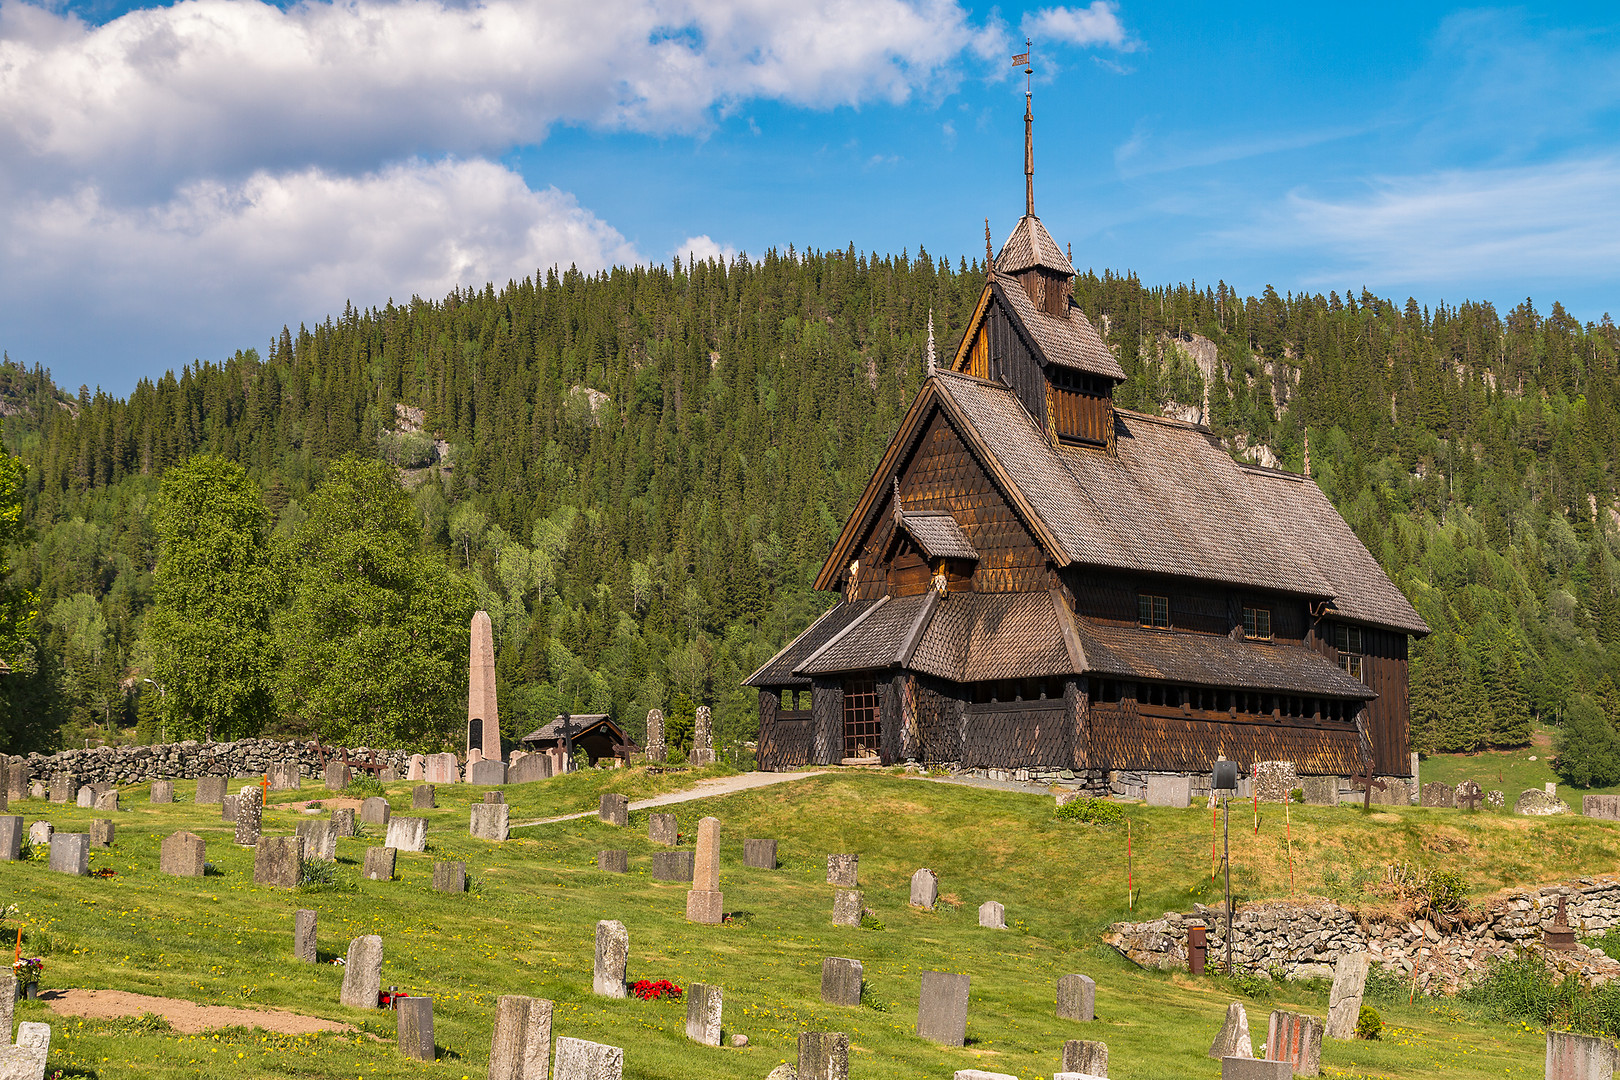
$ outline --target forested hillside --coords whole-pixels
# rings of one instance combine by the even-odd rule
[[[562,709],[617,712],[637,732],[647,708],[713,703],[724,738],[747,735],[755,706],[739,680],[831,601],[808,585],[924,375],[930,312],[941,355],[948,357],[984,281],[980,265],[849,250],[583,274],[574,271],[341,316],[139,386],[128,399],[58,392],[44,372],[0,367],[5,446],[26,462],[24,516],[33,533],[12,555],[15,581],[38,594],[37,648],[4,683],[6,752],[84,737],[89,726],[155,715],[150,642],[143,637],[158,549],[153,510],[163,472],[205,451],[240,463],[260,489],[276,534],[296,535],[329,464],[350,453],[399,465],[426,555],[462,581],[496,624],[503,729],[518,736]],[[1611,323],[1582,326],[1555,304],[1544,317],[1527,301],[1503,318],[1487,304],[1427,309],[1363,295],[1240,298],[1222,286],[1145,289],[1134,277],[1085,275],[1075,295],[1106,333],[1130,377],[1119,398],[1129,408],[1202,413],[1232,447],[1301,470],[1308,448],[1312,473],[1437,632],[1418,646],[1414,692],[1420,746],[1445,749],[1524,740],[1532,712],[1552,719],[1614,669],[1620,634],[1615,582],[1617,423],[1616,332]],[[454,686],[444,700],[443,738],[460,733]],[[270,723],[303,732],[310,718],[284,713]]]

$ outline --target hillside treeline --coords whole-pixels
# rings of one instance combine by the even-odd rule
[[[984,280],[979,264],[849,250],[583,273],[572,271],[340,316],[138,386],[128,398],[58,392],[44,371],[0,367],[6,445],[27,464],[23,511],[33,535],[14,552],[15,580],[38,594],[38,660],[3,686],[29,706],[8,711],[7,750],[83,736],[88,727],[151,712],[150,644],[143,636],[158,548],[152,510],[163,471],[203,451],[240,463],[260,489],[274,533],[295,536],[329,464],[350,453],[399,465],[426,555],[465,582],[496,623],[503,727],[518,735],[562,710],[616,712],[636,732],[650,706],[682,714],[707,701],[729,739],[748,734],[755,705],[738,681],[831,601],[808,585],[924,375],[930,313],[942,359],[949,357]],[[1616,340],[1612,324],[1581,325],[1556,304],[1543,316],[1528,300],[1503,317],[1486,303],[1428,309],[1361,294],[1240,297],[1224,286],[1147,288],[1133,277],[1083,275],[1077,299],[1105,331],[1130,377],[1119,399],[1134,409],[1208,403],[1208,422],[1235,447],[1264,448],[1287,468],[1302,469],[1308,441],[1312,473],[1437,632],[1415,648],[1416,745],[1441,750],[1523,741],[1531,714],[1553,719],[1616,667],[1620,620],[1615,593]],[[463,718],[447,707],[443,737],[454,738]]]

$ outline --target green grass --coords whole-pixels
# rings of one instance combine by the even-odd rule
[[[339,842],[339,874],[355,891],[290,892],[253,886],[250,851],[235,848],[216,807],[148,805],[144,787],[127,790],[115,851],[92,854],[92,866],[116,869],[112,880],[66,878],[38,863],[8,864],[0,874],[0,903],[20,903],[31,946],[49,938],[45,987],[110,987],[226,1005],[280,1007],[357,1024],[362,1036],[285,1038],[244,1030],[189,1037],[132,1021],[79,1023],[23,1002],[17,1018],[54,1023],[51,1067],[79,1077],[483,1077],[497,996],[518,992],[556,1000],[554,1033],[624,1046],[627,1078],[756,1080],[793,1055],[798,1032],[810,1028],[849,1031],[854,1077],[921,1080],[975,1067],[1027,1077],[1052,1075],[1066,1038],[1100,1038],[1110,1045],[1110,1075],[1123,1080],[1166,1080],[1219,1075],[1205,1053],[1237,988],[1223,980],[1141,972],[1098,942],[1107,923],[1128,916],[1126,830],[1055,820],[1051,799],[853,771],[670,807],[688,838],[706,813],[723,820],[722,887],[737,921],[714,928],[684,922],[685,884],[652,881],[645,812],[618,830],[591,818],[520,829],[504,846],[469,839],[467,813],[482,788],[441,785],[424,855],[400,854],[396,882],[359,881],[357,863],[377,835]],[[1290,837],[1297,891],[1325,891],[1324,874],[1401,858],[1466,872],[1476,895],[1502,886],[1610,870],[1620,861],[1620,826],[1584,818],[1530,819],[1415,808],[1364,815],[1356,809],[1264,806],[1257,836],[1250,808],[1233,807],[1234,882],[1242,898],[1288,894]],[[1324,1050],[1325,1075],[1343,1077],[1539,1077],[1543,1036],[1460,1002],[1378,1000],[1386,1027],[1382,1042],[1330,1043]],[[291,961],[293,911],[316,908],[322,956],[341,955],[352,937],[376,932],[385,938],[384,984],[433,995],[439,1063],[406,1062],[393,1047],[392,1015],[339,1007],[340,967]],[[1211,900],[1209,812],[1128,807],[1137,917]],[[685,1040],[683,1004],[600,1000],[589,993],[596,920],[620,919],[631,931],[631,977],[716,983],[726,988],[725,1030],[749,1036],[748,1049],[704,1049]],[[639,796],[689,784],[696,774],[652,777],[639,771],[580,773],[506,790],[515,822],[592,808],[604,789]],[[967,1048],[937,1048],[913,1036],[918,980],[924,969],[973,975]],[[859,851],[862,885],[882,930],[833,928],[824,855]],[[183,827],[205,835],[218,876],[186,881],[156,874],[159,839]],[[828,954],[862,959],[870,991],[859,1009],[821,1005],[819,963]],[[1087,1026],[1054,1019],[1055,979],[1075,970],[1098,980],[1098,1022]],[[1249,1003],[1251,1028],[1263,1033],[1271,1007],[1326,1014],[1326,984],[1286,984]],[[454,898],[430,890],[434,859],[465,859],[476,891]],[[909,874],[922,865],[939,872],[942,903],[934,914],[907,907]],[[82,832],[94,812],[27,800],[11,811]],[[741,866],[744,838],[777,837],[781,868],[768,872]],[[299,818],[282,792],[266,811],[266,834],[288,834]],[[1008,931],[979,929],[976,907],[989,898],[1006,904]],[[597,850],[628,848],[630,875],[596,871]],[[387,785],[395,813],[410,813],[410,783]]]
[[[1530,789],[1542,790],[1547,782],[1557,782],[1561,797],[1578,813],[1583,794],[1620,794],[1620,785],[1582,789],[1569,786],[1553,772],[1550,762],[1553,752],[1554,729],[1538,726],[1533,730],[1531,746],[1506,750],[1483,751],[1471,754],[1435,754],[1424,758],[1419,766],[1422,782],[1443,781],[1454,786],[1468,779],[1473,779],[1486,791],[1503,790],[1509,809],[1520,793]]]

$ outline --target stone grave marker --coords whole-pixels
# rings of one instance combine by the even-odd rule
[[[407,1057],[424,1061],[432,1061],[436,1059],[431,996],[412,996],[398,999],[395,1003],[396,1017],[396,1041],[402,1053]]]
[[[21,845],[23,834],[23,817],[15,815],[0,816],[0,861],[16,861],[20,859]]]
[[[506,764],[501,760],[488,759],[471,764],[468,768],[468,782],[476,785],[487,786],[503,786],[508,780]]]
[[[94,809],[103,812],[116,812],[120,809],[119,804],[119,794],[117,790],[101,792],[96,795]]]
[[[1266,1059],[1291,1063],[1294,1075],[1319,1076],[1323,1026],[1322,1021],[1314,1017],[1275,1009],[1271,1014],[1268,1026]]]
[[[174,803],[173,782],[166,780],[159,780],[152,783],[150,791],[149,802],[156,804],[170,804]]]
[[[374,796],[362,801],[359,817],[361,822],[367,824],[385,826],[389,824],[391,816],[391,807],[385,798]]]
[[[922,868],[914,872],[910,880],[910,904],[928,911],[935,910],[938,894],[938,881],[937,874],[929,868]]]
[[[302,837],[288,837],[260,837],[255,848],[254,883],[258,885],[286,888],[296,887],[300,881],[303,846]]]
[[[1222,1059],[1222,1080],[1289,1080],[1293,1074],[1291,1064],[1286,1061],[1275,1061],[1232,1056]]]
[[[301,909],[295,913],[294,942],[294,959],[299,962],[314,963],[318,962],[317,937],[317,926],[318,914],[315,910]]]
[[[953,1080],[1019,1080],[1015,1075],[975,1069],[962,1069],[954,1071]]]
[[[628,826],[628,805],[629,801],[626,795],[615,793],[608,793],[600,796],[599,803],[599,819],[604,823],[617,826]]]
[[[851,1006],[860,1005],[863,976],[863,966],[859,960],[839,957],[828,957],[823,960],[821,982],[821,998],[824,1004]]]
[[[66,804],[73,797],[76,787],[73,776],[66,774],[58,774],[52,777],[50,788],[50,802]]]
[[[979,925],[984,928],[1001,929],[1006,929],[1004,904],[993,901],[987,901],[979,908]]]
[[[4,1039],[0,1041],[0,1076],[8,1080],[43,1080],[47,1067],[51,1034],[50,1024],[31,1022],[23,1022],[18,1025],[16,1044],[10,1044],[10,1024],[8,1020]]]
[[[7,766],[7,776],[6,793],[8,800],[21,800],[28,797],[29,779],[29,770],[26,764],[14,763]]]
[[[549,778],[552,774],[550,755],[543,753],[531,753],[518,758],[514,752],[514,758],[508,767],[507,784],[519,784],[537,781]]]
[[[261,831],[262,815],[262,793],[259,785],[245,785],[237,796],[235,826],[235,843],[240,846],[253,847],[257,844]]]
[[[864,895],[860,890],[846,889],[835,890],[832,920],[835,925],[859,928],[864,912]]]
[[[466,865],[464,861],[435,861],[433,876],[433,889],[440,892],[451,893],[464,893],[466,889]]]
[[[301,776],[299,764],[295,761],[272,764],[268,772],[269,787],[271,791],[299,790],[301,786]]]
[[[921,985],[916,1033],[919,1037],[944,1045],[960,1047],[964,1046],[970,983],[969,975],[926,971],[921,974]]]
[[[1582,799],[1582,814],[1589,817],[1607,820],[1620,820],[1620,795],[1584,795]]]
[[[857,887],[859,854],[828,854],[827,859],[827,883],[842,888],[852,889]]]
[[[221,820],[228,823],[234,823],[236,819],[238,806],[238,796],[228,795],[221,800]]]
[[[482,803],[486,805],[496,805],[505,804],[504,794],[499,791],[485,791],[482,796]]]
[[[419,853],[425,851],[427,824],[426,818],[410,817],[397,817],[390,820],[387,827],[385,845],[396,850]]]
[[[665,735],[664,718],[662,711],[658,709],[649,710],[647,718],[647,758],[650,763],[664,763],[667,759],[667,744]]]
[[[694,865],[693,886],[687,897],[687,920],[694,923],[716,925],[723,921],[723,894],[720,890],[719,863],[720,821],[710,815],[699,821]]]
[[[222,776],[203,776],[198,779],[195,799],[195,803],[201,805],[216,805],[222,803],[226,795],[228,780]]]
[[[677,819],[674,814],[660,813],[654,813],[649,816],[649,838],[652,842],[673,847],[678,843],[678,828]]]
[[[777,841],[773,839],[745,839],[744,848],[745,866],[752,868],[777,869]]]
[[[1521,793],[1513,807],[1513,814],[1532,816],[1549,816],[1567,814],[1571,808],[1556,796],[1537,789],[1530,789]]]
[[[1474,780],[1465,780],[1455,789],[1455,801],[1458,808],[1466,809],[1471,812],[1476,811],[1483,797],[1483,792],[1479,785]]]
[[[624,850],[603,850],[598,853],[597,866],[600,871],[612,873],[628,873],[628,852]]]
[[[366,935],[352,940],[348,950],[340,994],[340,1004],[363,1009],[375,1009],[379,1007],[379,996],[381,989],[381,972],[383,961],[383,939],[378,935]]]
[[[418,753],[410,756],[407,763],[407,773],[406,780],[411,781],[419,781],[425,779],[425,756]]]
[[[48,789],[42,781],[36,780],[30,783],[28,795],[30,799],[45,799]]]
[[[1438,781],[1431,781],[1423,784],[1420,790],[1420,805],[1424,807],[1441,808],[1455,808],[1455,790],[1451,785]]]
[[[1337,962],[1330,996],[1328,1017],[1325,1027],[1325,1036],[1346,1041],[1354,1038],[1368,974],[1370,954],[1363,951],[1342,956]]]
[[[799,1034],[797,1076],[798,1080],[848,1080],[849,1041],[847,1033],[807,1031]]]
[[[431,784],[452,784],[460,781],[460,769],[456,755],[452,753],[442,753],[428,756],[425,763],[425,779]]]
[[[1066,1072],[1107,1078],[1108,1052],[1105,1042],[1086,1040],[1069,1040],[1065,1042],[1062,1057],[1062,1071]]]
[[[0,1033],[4,1033],[0,1040],[0,1055],[4,1054],[10,1039],[14,1021],[15,1007],[20,991],[18,978],[9,970],[0,975]],[[0,1076],[6,1076],[4,1058],[0,1056]],[[43,1073],[29,1076],[28,1080],[43,1080]]]
[[[308,859],[329,862],[335,862],[338,833],[334,821],[299,821],[294,829],[296,834],[303,842],[303,856]]]
[[[28,831],[29,840],[31,844],[50,844],[52,839],[54,828],[51,823],[43,821],[37,821],[30,824]]]
[[[1245,1010],[1240,1002],[1233,1002],[1229,1004],[1223,1026],[1212,1044],[1207,1056],[1219,1060],[1233,1057],[1253,1058],[1253,1045]]]
[[[357,818],[356,811],[351,808],[341,808],[332,810],[330,821],[338,838],[353,838],[357,832]]]
[[[693,982],[687,986],[687,1000],[686,1033],[689,1039],[704,1045],[716,1047],[721,1047],[723,995],[723,990],[720,986]]]
[[[1491,790],[1485,794],[1485,802],[1492,810],[1502,810],[1505,806],[1505,797],[1504,793],[1498,790]]]
[[[419,810],[436,808],[436,788],[432,785],[423,784],[413,787],[412,810]]]
[[[1259,800],[1263,802],[1283,802],[1288,800],[1293,789],[1301,786],[1294,763],[1286,761],[1257,762],[1254,766],[1254,781]]]
[[[628,932],[621,922],[614,920],[605,920],[597,922],[593,984],[593,993],[612,998],[623,998],[627,996],[626,973],[628,954]]]
[[[1571,1032],[1548,1030],[1546,1034],[1545,1067],[1545,1080],[1612,1080],[1618,1063],[1616,1048],[1608,1039],[1581,1035]]]
[[[682,882],[692,882],[694,875],[695,853],[690,851],[662,851],[653,853],[652,877],[656,880]]]
[[[510,830],[510,807],[503,803],[499,804],[480,803],[471,806],[469,831],[471,836],[478,839],[495,842],[503,842],[508,839]],[[423,821],[425,827],[425,819],[411,819]]]
[[[1146,804],[1152,806],[1178,808],[1187,808],[1191,806],[1192,784],[1192,777],[1151,774],[1146,777]]]
[[[488,1080],[547,1080],[550,1063],[550,1051],[553,1004],[551,1000],[515,995],[503,995],[498,1000],[489,1063]]]
[[[363,876],[369,880],[384,881],[393,881],[397,853],[393,847],[367,847],[363,867]]]
[[[552,1080],[622,1080],[623,1049],[569,1037],[557,1037]]]
[[[694,722],[693,747],[688,759],[693,767],[702,767],[714,764],[716,760],[712,737],[712,712],[708,705],[701,705],[696,708]]]
[[[90,824],[89,836],[91,845],[96,848],[103,849],[110,848],[115,844],[116,825],[111,819],[94,819]]]
[[[84,833],[55,833],[50,840],[49,868],[54,871],[80,876],[88,876],[89,836]]]
[[[1095,981],[1089,977],[1081,974],[1069,974],[1058,979],[1056,1001],[1058,1018],[1082,1022],[1094,1021],[1095,1014]]]
[[[80,808],[94,808],[96,793],[90,785],[82,785],[78,790],[76,796],[76,805]]]
[[[167,837],[161,842],[159,872],[167,875],[183,877],[204,877],[206,864],[205,856],[206,846],[202,837],[187,831],[180,831]]]
[[[1305,802],[1310,805],[1337,805],[1339,798],[1340,779],[1336,776],[1307,776],[1301,778],[1301,785],[1304,791]]]
[[[331,761],[325,767],[323,775],[324,787],[329,791],[340,791],[348,787],[352,781],[352,769],[340,761]]]

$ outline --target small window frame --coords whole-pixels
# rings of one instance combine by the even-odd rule
[[[1274,639],[1274,635],[1271,609],[1267,607],[1251,606],[1246,605],[1242,609],[1242,615],[1244,636],[1247,640],[1270,641]]]
[[[1169,596],[1143,592],[1138,592],[1138,625],[1144,628],[1167,629],[1171,627]]]

